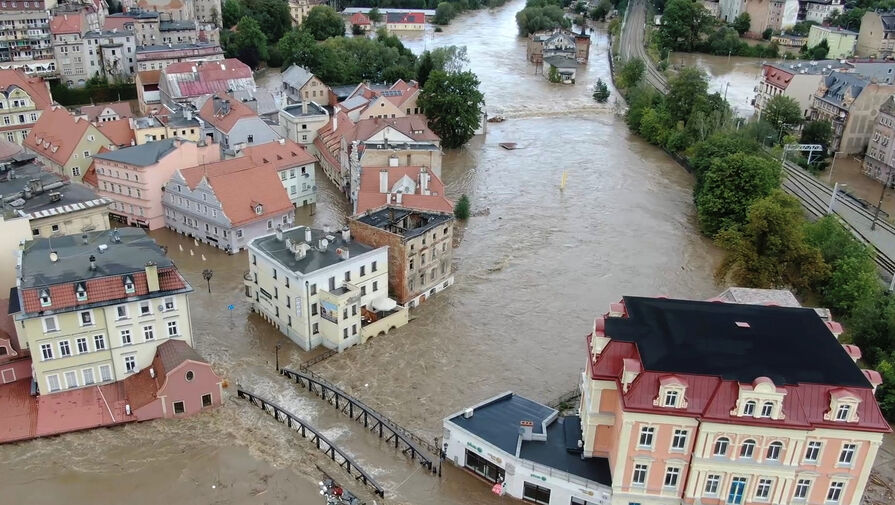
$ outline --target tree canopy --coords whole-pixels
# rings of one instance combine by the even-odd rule
[[[719,280],[728,279],[738,286],[762,288],[794,288],[798,290],[807,290],[819,279],[829,274],[829,269],[818,250],[806,243],[804,234],[802,206],[797,199],[784,193],[780,190],[750,205],[745,225],[721,231],[716,242],[727,252],[716,273]]]
[[[556,5],[547,5],[543,7],[535,6],[528,6],[516,13],[516,21],[520,36],[527,36],[531,33],[543,30],[547,30],[557,28],[569,28],[571,25],[571,21],[565,17],[563,9]]]
[[[660,45],[671,50],[680,51],[692,51],[700,41],[701,37],[713,26],[714,22],[711,16],[701,3],[691,0],[669,0],[665,6],[658,34]]]
[[[431,129],[441,137],[443,146],[448,149],[462,146],[472,137],[479,126],[483,115],[484,96],[478,89],[479,82],[474,73],[468,71],[458,72],[446,72],[442,70],[434,70],[429,75],[428,79],[419,96],[418,103],[425,112]]]
[[[748,31],[751,25],[751,15],[747,12],[743,12],[737,16],[731,24],[731,27],[735,29],[738,34],[741,35]]]
[[[775,161],[757,154],[747,154],[742,151],[719,158],[713,158],[707,169],[701,176],[701,185],[695,197],[700,226],[707,235],[713,236],[722,230],[740,225],[746,221],[747,211],[752,203],[771,194],[773,190],[780,186],[781,174],[779,164]]]
[[[268,58],[267,38],[260,28],[256,20],[248,16],[244,16],[239,22],[237,26],[237,31],[228,47],[231,54],[253,69],[257,68],[261,61],[266,61]]]
[[[805,144],[819,144],[823,146],[826,151],[832,140],[832,126],[829,121],[821,120],[807,122],[803,127],[800,139],[800,143]]]
[[[622,88],[632,88],[638,85],[644,76],[645,70],[645,64],[641,58],[632,58],[625,62],[618,72],[618,85]]]
[[[784,95],[776,95],[767,103],[762,113],[762,120],[767,122],[773,126],[779,131],[788,129],[797,126],[802,123],[803,117],[802,112],[798,103],[795,99]]]
[[[335,10],[328,6],[324,5],[317,5],[310,10],[308,14],[302,22],[300,29],[309,33],[315,40],[322,41],[332,37],[337,37],[345,35],[345,24],[342,18]]]

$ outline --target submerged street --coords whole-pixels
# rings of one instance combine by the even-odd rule
[[[516,0],[498,9],[477,11],[459,17],[441,33],[428,32],[405,41],[415,52],[443,45],[465,45],[486,97],[489,114],[507,117],[460,150],[445,153],[442,175],[451,199],[468,193],[474,210],[455,255],[456,284],[413,311],[411,324],[315,365],[314,370],[427,440],[440,435],[442,417],[508,389],[545,402],[575,387],[585,360],[584,339],[595,317],[623,295],[663,295],[703,299],[720,292],[711,275],[721,255],[696,229],[689,174],[662,152],[629,133],[623,121],[590,97],[597,77],[609,82],[608,41],[605,32],[594,32],[590,61],[573,87],[549,84],[525,59],[525,39],[518,38],[514,17],[525,1]],[[237,385],[271,399],[312,424],[354,457],[385,487],[387,503],[446,504],[498,503],[499,499],[472,477],[447,465],[442,479],[431,476],[344,415],[274,372],[274,347],[281,343],[280,364],[294,368],[314,354],[304,353],[248,309],[241,279],[248,265],[245,253],[229,256],[166,230],[152,233],[196,289],[190,299],[196,348],[229,383],[223,408],[184,420],[163,420],[68,435],[0,447],[7,502],[58,504],[78,495],[84,504],[126,499],[130,504],[318,503],[319,466],[372,504],[372,496],[310,443],[235,395]],[[350,209],[339,192],[318,174],[319,196],[315,211],[299,210],[297,224],[340,225]],[[276,87],[276,72],[268,71],[258,82]],[[201,270],[214,270],[209,295]],[[498,147],[499,142],[517,142],[521,149],[510,151]],[[563,170],[568,174],[565,190],[558,189]]]

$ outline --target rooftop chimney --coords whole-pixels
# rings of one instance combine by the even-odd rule
[[[150,261],[145,264],[145,270],[148,287],[148,292],[155,292],[160,290],[157,264],[151,261]]]
[[[282,227],[278,225],[275,232],[277,241],[281,241],[281,243],[284,239],[284,237]]]
[[[312,240],[312,232],[310,227],[306,227],[305,230],[305,242],[309,244],[311,244]]]
[[[379,189],[380,193],[388,193],[388,169],[381,169],[379,175]]]
[[[400,206],[402,203],[402,197],[403,193],[399,191],[395,195],[395,203]]]
[[[96,269],[96,257],[92,254],[89,258],[89,267],[91,271],[95,271]]]
[[[318,243],[318,249],[320,252],[324,252],[327,250],[329,242],[326,238],[321,238]]]
[[[345,243],[350,242],[351,237],[350,230],[348,226],[344,226],[341,231],[342,235],[342,238]]]
[[[349,251],[347,247],[343,248],[339,248],[339,255],[342,260],[348,260],[350,256],[350,255]]]
[[[301,244],[296,244],[294,248],[294,257],[296,261],[301,260],[305,258],[308,246],[308,245],[303,243]]]
[[[533,424],[534,425],[533,421],[529,420],[521,420],[520,425],[519,432],[522,437],[522,440],[527,441],[532,440]]]
[[[118,230],[117,229],[113,229],[112,234],[112,242],[117,244],[121,242],[120,234]]]
[[[83,244],[85,245],[89,243],[89,238],[87,234],[86,233],[81,236]]]

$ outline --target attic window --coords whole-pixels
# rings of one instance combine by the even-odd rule
[[[126,275],[128,276],[124,276],[124,283],[125,291],[127,294],[131,294],[135,293],[135,287],[133,279],[130,275]]]
[[[263,207],[261,204],[257,204],[254,209],[256,214],[258,215],[262,215],[263,213]]]
[[[750,324],[747,322],[738,321],[734,323],[736,324],[736,326],[740,328],[750,328]]]
[[[82,282],[76,284],[76,295],[77,301],[82,302],[87,300],[87,296],[86,285]]]
[[[51,305],[51,298],[48,290],[45,289],[40,291],[40,296],[41,306],[43,307],[47,307]]]

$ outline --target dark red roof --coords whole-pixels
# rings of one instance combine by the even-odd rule
[[[786,89],[791,81],[794,74],[769,65],[765,65],[765,81],[770,84],[782,89]]]

